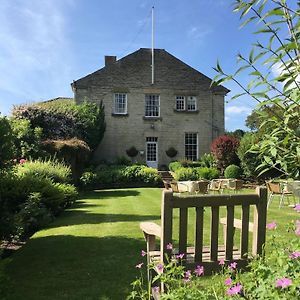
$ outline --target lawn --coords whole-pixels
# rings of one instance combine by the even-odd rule
[[[31,300],[90,299],[99,299],[124,300],[130,289],[130,282],[138,275],[135,265],[141,261],[140,253],[141,249],[145,249],[145,243],[139,227],[139,221],[151,221],[160,222],[160,204],[161,190],[156,188],[137,188],[135,189],[103,190],[83,194],[80,200],[70,209],[66,211],[46,229],[37,232],[22,249],[18,250],[14,255],[0,263],[0,267],[5,275],[5,279],[0,279],[3,288],[10,291],[0,299],[14,300],[25,299]],[[284,233],[284,224],[300,216],[290,208],[286,207],[278,209],[278,201],[275,197],[268,212],[268,222],[275,220],[279,224],[278,229]]]

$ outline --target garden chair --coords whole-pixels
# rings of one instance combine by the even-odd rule
[[[283,189],[280,183],[278,182],[269,182],[271,181],[265,183],[268,189],[269,193],[267,208],[269,207],[272,201],[272,198],[276,195],[280,196],[279,204],[279,208],[281,208],[284,203],[284,197],[287,196],[292,196],[293,194],[292,192],[286,189]]]
[[[148,263],[156,265],[165,262],[167,257],[170,257],[179,253],[184,255],[182,262],[188,268],[192,270],[198,265],[204,266],[204,275],[209,275],[221,269],[219,261],[224,259],[225,263],[236,262],[238,268],[244,268],[248,263],[248,257],[250,238],[252,237],[252,255],[262,254],[263,245],[265,241],[267,202],[267,190],[263,187],[257,187],[256,192],[251,194],[195,195],[190,195],[186,197],[176,195],[170,190],[162,190],[161,215],[161,226],[150,222],[146,222],[140,223],[147,245],[147,251]],[[210,231],[210,245],[204,247],[204,212],[211,210]],[[195,222],[191,221],[194,227],[195,239],[193,245],[189,246],[187,240],[189,225],[188,211],[195,210]],[[176,217],[175,210],[179,210],[179,239],[178,244],[174,239],[173,221]],[[225,238],[225,243],[220,245],[218,242],[219,238],[219,225],[220,221],[226,227]],[[238,247],[234,245],[234,228],[239,228],[241,231],[240,245]],[[235,211],[241,209],[242,220],[234,219]],[[220,220],[220,208],[226,209],[226,217]],[[156,237],[160,237],[160,248],[156,250]],[[250,209],[253,208],[253,222],[250,222]],[[170,250],[170,243],[174,246]],[[252,230],[252,235],[248,233]]]
[[[211,180],[211,181],[209,185],[209,191],[218,192],[219,194],[221,190],[221,186],[222,182],[220,180],[215,179]]]
[[[209,181],[208,181],[202,180],[204,181],[200,181],[196,182],[198,183],[198,188],[197,192],[201,193],[202,194],[207,194],[208,192]]]

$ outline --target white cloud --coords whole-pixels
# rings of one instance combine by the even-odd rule
[[[66,18],[64,10],[59,1],[51,0],[41,1],[37,0],[17,1],[5,0],[1,2],[0,19],[0,68],[2,71],[0,85],[0,89],[1,93],[8,93],[17,98],[23,98],[23,101],[36,99],[38,100],[48,96],[50,90],[53,95],[62,91],[66,91],[70,88],[66,83],[70,81],[71,76],[70,67],[71,48],[66,35]],[[72,0],[69,0],[63,3],[71,6],[74,5]]]
[[[233,114],[243,114],[247,115],[251,113],[252,109],[250,107],[242,106],[231,106],[226,108],[226,112],[228,115]]]
[[[199,42],[199,41],[204,40],[204,38],[208,35],[213,32],[212,28],[210,28],[203,26],[193,26],[188,29],[187,34],[188,38],[196,40]]]

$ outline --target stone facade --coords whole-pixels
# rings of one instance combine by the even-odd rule
[[[95,153],[95,160],[113,160],[117,157],[126,156],[126,150],[133,146],[140,152],[133,160],[141,162],[146,162],[150,165],[167,165],[171,160],[185,158],[185,133],[197,133],[197,155],[198,159],[202,154],[209,152],[211,143],[214,138],[224,133],[224,97],[229,90],[221,86],[210,88],[211,79],[192,68],[162,49],[155,49],[154,56],[154,84],[152,84],[151,69],[151,50],[143,48],[119,60],[112,56],[105,58],[106,66],[99,70],[72,83],[75,101],[79,103],[86,100],[104,104],[105,109],[106,131],[102,141]],[[145,95],[159,95],[159,117],[145,117]],[[176,110],[176,96],[185,96],[185,102],[188,96],[193,96],[196,100],[196,110],[192,111],[185,110],[181,111]],[[127,109],[126,114],[115,114],[114,107],[115,93],[126,94],[127,100]],[[157,141],[155,145],[157,152],[157,158],[155,162],[150,162],[147,155],[150,150],[147,140]],[[167,156],[165,151],[173,146],[178,152],[176,157],[172,159]]]

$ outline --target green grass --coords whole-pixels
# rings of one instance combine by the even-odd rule
[[[22,249],[18,250],[13,256],[0,262],[0,266],[6,278],[0,281],[9,292],[6,296],[2,295],[0,299],[15,300],[23,299],[27,300],[94,299],[124,300],[130,291],[130,284],[138,274],[135,265],[141,261],[140,253],[141,249],[145,249],[145,243],[139,227],[139,222],[148,221],[160,222],[160,206],[161,190],[156,188],[139,188],[135,189],[104,190],[86,193],[81,198],[72,208],[66,211],[46,229],[37,232]],[[268,217],[269,221],[275,220],[279,223],[278,230],[284,232],[284,223],[300,217],[292,208],[285,207],[278,210],[278,199],[274,198]],[[193,240],[193,232],[190,233],[189,240]],[[194,217],[191,212],[190,217]]]

